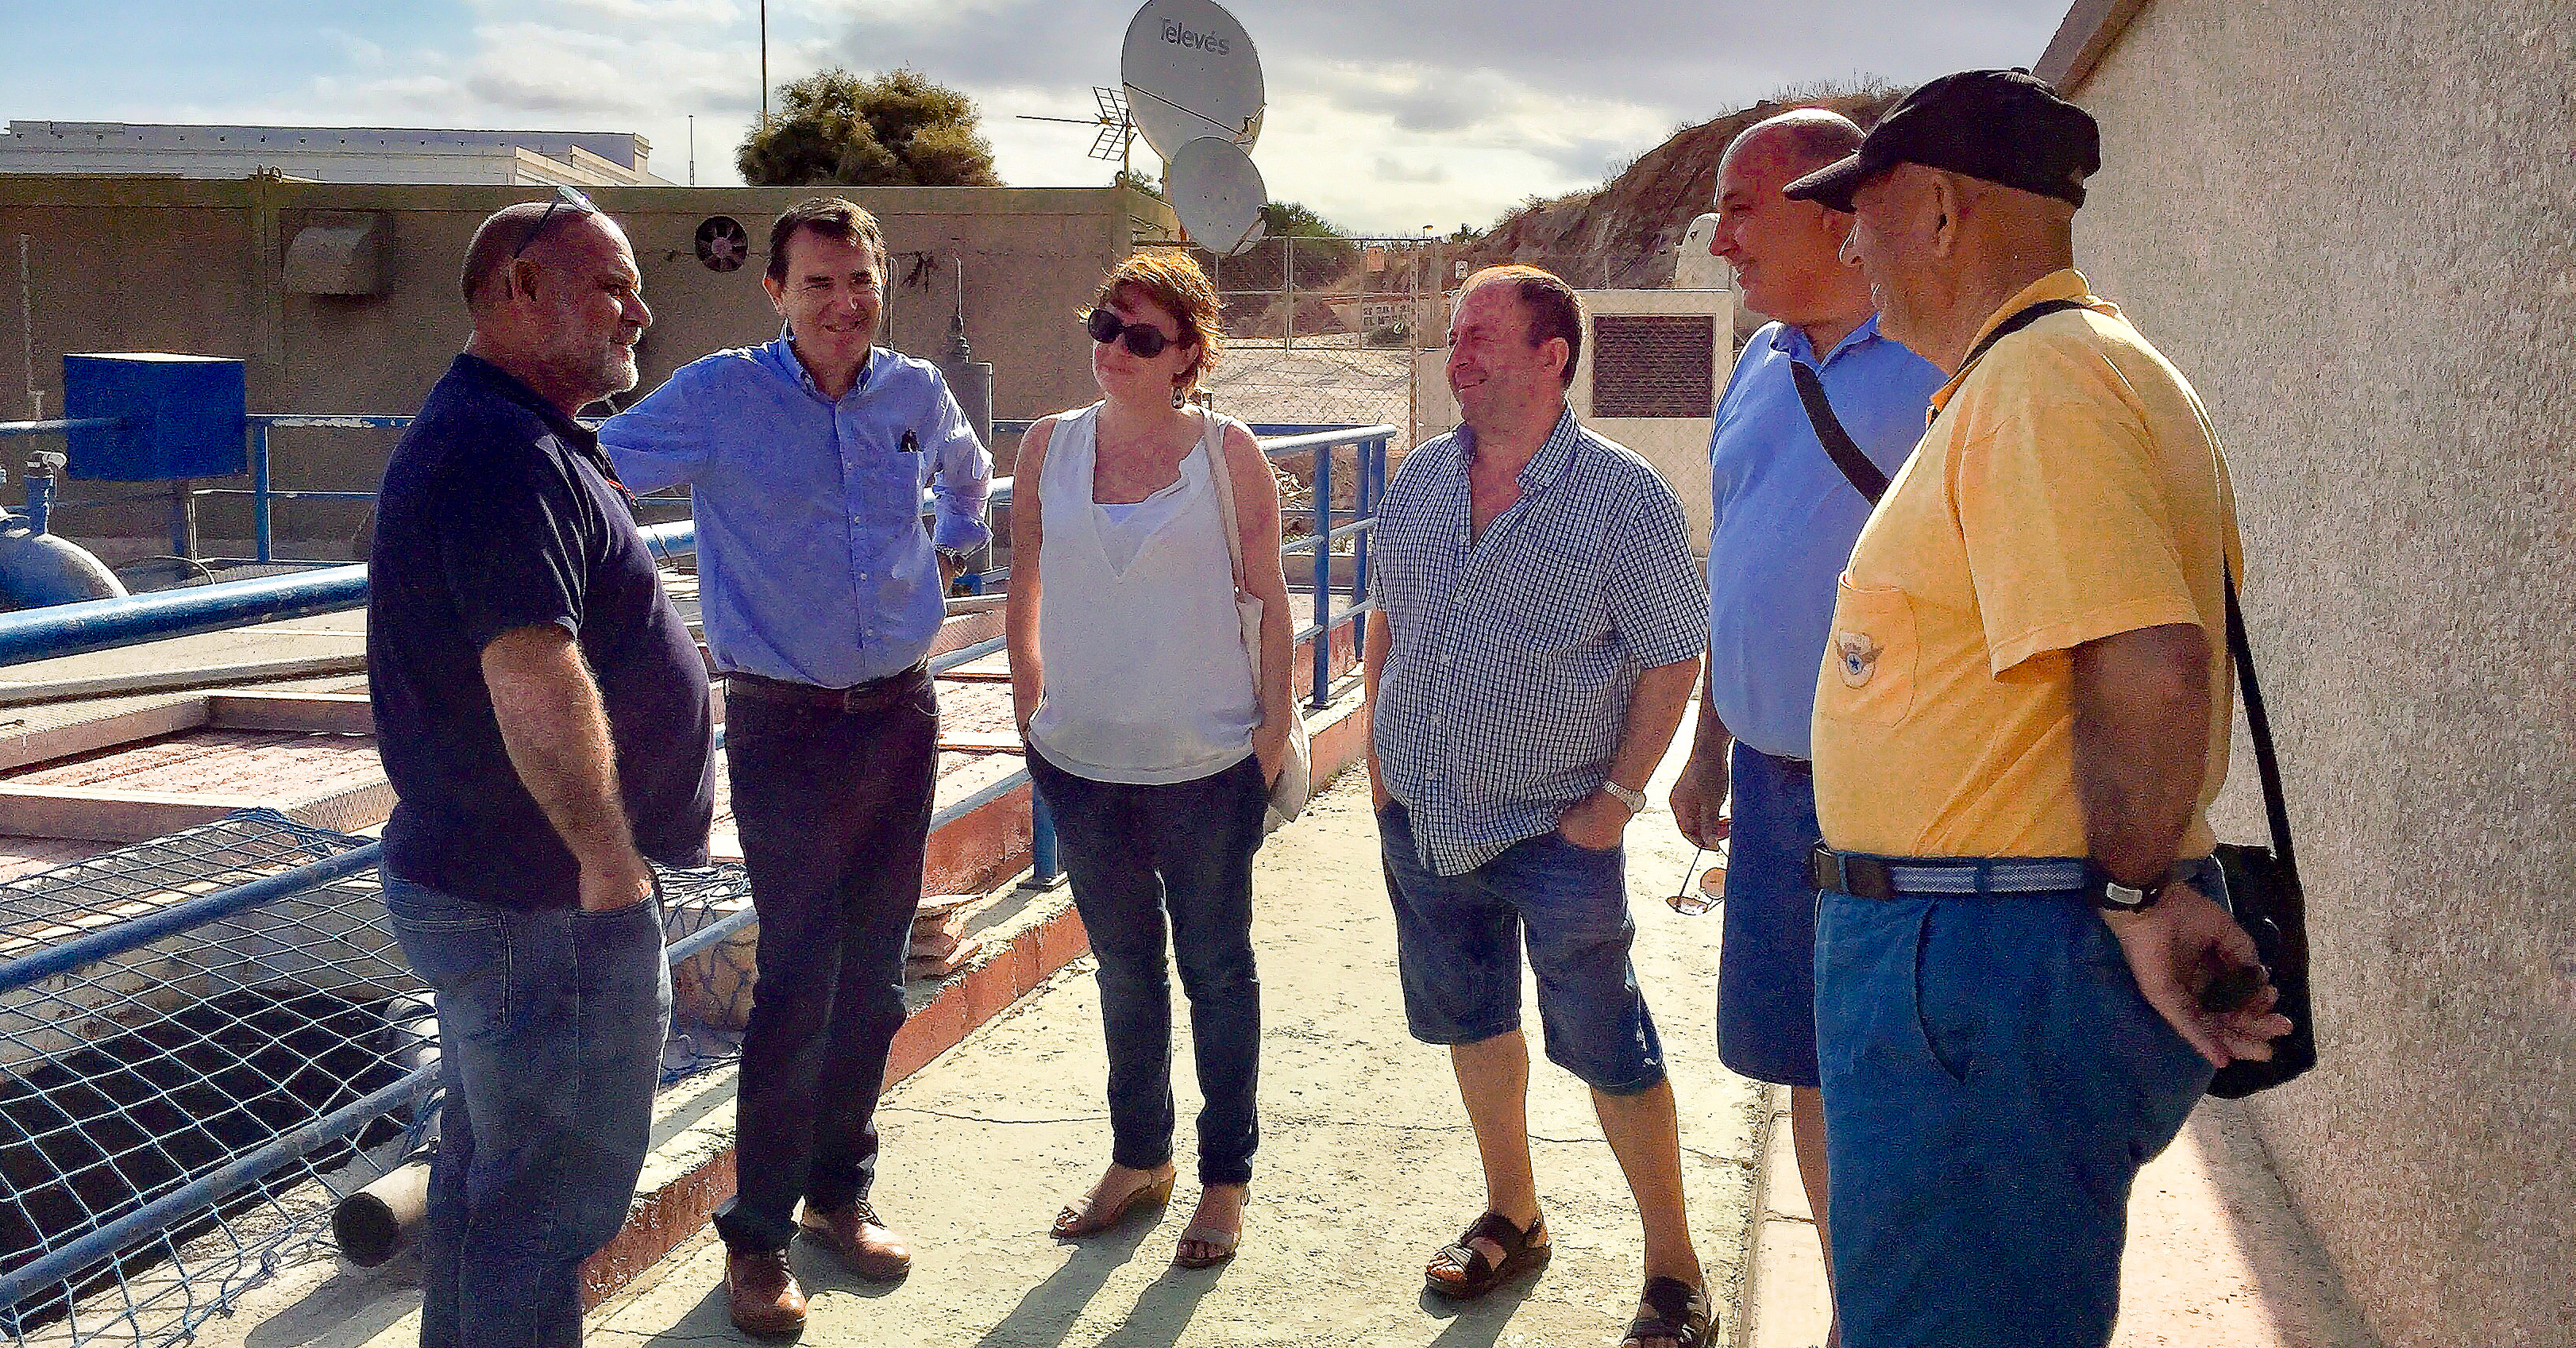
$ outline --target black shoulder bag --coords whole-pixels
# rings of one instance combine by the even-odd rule
[[[2240,1098],[2297,1078],[2317,1063],[2310,995],[2309,960],[2304,891],[2298,875],[2282,778],[2255,669],[2248,635],[2231,575],[2225,584],[2228,639],[2264,794],[2271,847],[2220,843],[2214,853],[2223,871],[2236,920],[2249,934],[2278,998],[2274,1009],[2292,1023],[2291,1032],[2274,1041],[2269,1060],[2235,1060],[2216,1074],[2208,1093],[2224,1098]]]

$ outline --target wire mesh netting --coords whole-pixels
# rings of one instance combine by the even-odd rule
[[[400,1163],[435,1132],[435,1003],[405,964],[385,918],[368,839],[311,828],[268,811],[256,811],[0,886],[0,1330],[16,1343],[176,1343],[266,1275],[300,1257],[318,1255],[332,1205]],[[737,866],[663,874],[679,1014],[663,1064],[668,1080],[732,1058],[752,982],[748,888]],[[100,957],[31,981],[11,975],[66,940],[98,945]],[[306,867],[324,872],[310,885],[287,879],[267,902],[226,906],[236,887]],[[217,907],[208,919],[160,932],[192,903]]]

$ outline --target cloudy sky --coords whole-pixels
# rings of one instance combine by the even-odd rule
[[[1231,8],[1258,45],[1271,101],[1255,157],[1275,199],[1301,201],[1350,228],[1383,232],[1486,223],[1518,199],[1585,187],[1670,133],[1790,85],[1875,75],[1906,84],[1955,68],[2033,63],[2069,0],[1610,0],[1233,0]],[[760,82],[755,0],[0,0],[0,118],[641,131],[662,177],[687,182],[692,114],[699,183],[736,183],[731,151],[757,113]],[[977,98],[1005,180],[1026,187],[1105,182],[1084,128],[1021,120],[1018,114],[1090,115],[1092,84],[1117,84],[1121,39],[1137,0],[767,0],[772,83],[833,64],[864,72],[908,64]]]

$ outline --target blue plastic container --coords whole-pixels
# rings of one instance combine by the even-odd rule
[[[123,421],[114,429],[70,431],[68,477],[84,480],[135,482],[227,476],[246,472],[246,374],[242,360],[161,353],[67,354],[63,357],[66,417],[108,417]]]

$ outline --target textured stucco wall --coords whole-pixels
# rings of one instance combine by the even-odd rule
[[[2075,93],[2103,121],[2105,166],[2077,228],[2087,271],[2195,379],[2231,452],[2253,578],[2246,603],[2291,778],[2293,812],[2312,898],[2323,1066],[2309,1079],[2258,1100],[2268,1148],[2365,1315],[2392,1345],[2576,1345],[2576,743],[2576,681],[2568,655],[2576,576],[2576,37],[2566,0],[2385,6],[2318,0],[2155,0]],[[2240,837],[2260,831],[2249,756],[2226,807]]]

